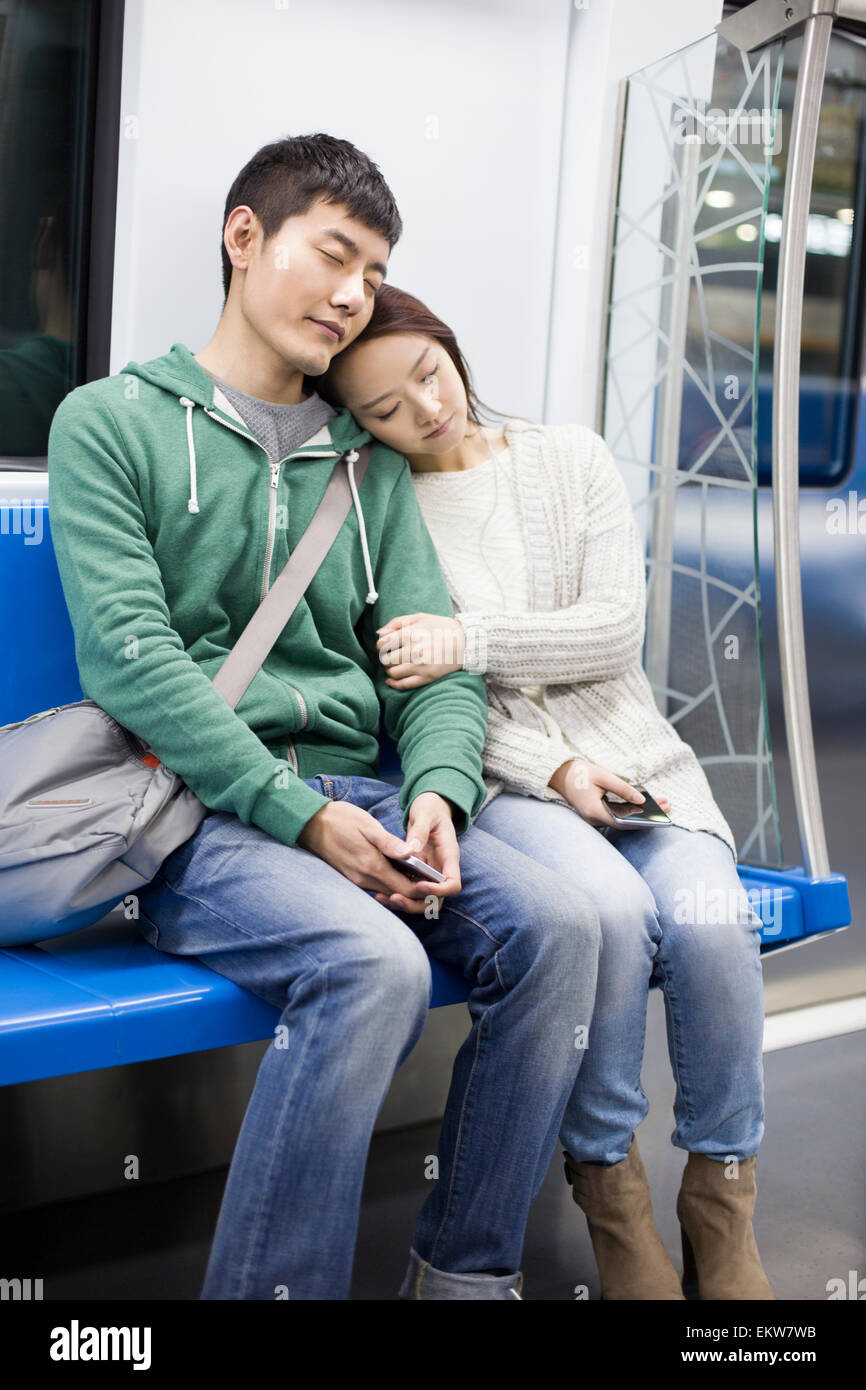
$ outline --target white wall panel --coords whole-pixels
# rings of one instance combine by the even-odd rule
[[[398,200],[406,229],[392,256],[389,279],[421,296],[455,328],[473,367],[481,396],[504,410],[533,418],[593,420],[617,81],[620,76],[710,31],[721,15],[721,0],[590,0],[585,5],[562,0],[442,0],[434,7],[421,0],[290,0],[274,3],[220,0],[126,0],[112,369],[159,354],[179,338],[197,352],[210,337],[222,307],[219,250],[223,201],[234,176],[258,146],[286,134],[323,130],[352,140],[378,161]]]
[[[159,354],[179,339],[197,352],[211,335],[223,306],[219,252],[224,198],[235,175],[259,146],[284,135],[322,130],[351,140],[377,161],[395,194],[406,229],[391,258],[389,279],[426,299],[455,329],[475,371],[479,389],[501,408],[539,418],[542,407],[569,10],[567,0],[541,5],[516,0],[441,0],[434,6],[414,0],[290,0],[287,6],[232,0],[127,0],[112,368]]]

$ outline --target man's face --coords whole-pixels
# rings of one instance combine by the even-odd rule
[[[375,293],[384,279],[390,247],[387,239],[350,215],[342,204],[329,204],[319,197],[306,214],[287,218],[278,234],[263,243],[261,225],[248,208],[233,209],[226,231],[233,227],[234,246],[247,257],[240,288],[242,312],[247,321],[276,354],[310,377],[325,373],[332,358],[364,330],[372,313]]]

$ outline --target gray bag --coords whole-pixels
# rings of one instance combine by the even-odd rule
[[[74,932],[99,920],[126,896],[149,884],[169,854],[193,835],[209,811],[178,775],[166,768],[145,744],[93,701],[86,699],[44,711],[0,728],[0,947],[26,944]],[[212,681],[234,709],[276,641],[335,539],[352,504],[348,470],[339,465],[352,461],[356,486],[364,476],[372,447],[370,443],[338,460],[322,500],[293,553]]]

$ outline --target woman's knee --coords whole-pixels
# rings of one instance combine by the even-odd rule
[[[733,953],[751,957],[759,949],[762,920],[732,865],[722,865],[721,872],[683,874],[678,884],[666,883],[660,887],[659,916],[667,941],[674,941],[679,937],[707,953],[718,953],[722,958]]]
[[[582,910],[587,923],[594,915],[599,919],[602,951],[607,940],[611,952],[619,939],[631,947],[659,937],[654,898],[648,885],[617,849],[574,812],[553,803],[540,803],[532,799],[504,794],[495,799],[479,819],[479,824],[498,837],[504,838],[534,862],[572,886],[570,911]]]
[[[638,949],[654,949],[661,935],[654,896],[648,886],[636,871],[623,861],[623,871],[611,875],[603,891],[595,890],[602,931],[602,950],[611,954]]]

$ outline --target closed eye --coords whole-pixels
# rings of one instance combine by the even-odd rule
[[[322,254],[334,262],[342,266],[344,263],[340,258],[326,251],[322,248],[319,248]],[[373,291],[374,295],[381,286],[365,280],[365,284]]]
[[[438,361],[432,370],[421,378],[422,383],[432,380],[436,375],[438,371]],[[374,417],[380,420],[387,420],[393,417],[398,407],[399,402],[386,414]]]

